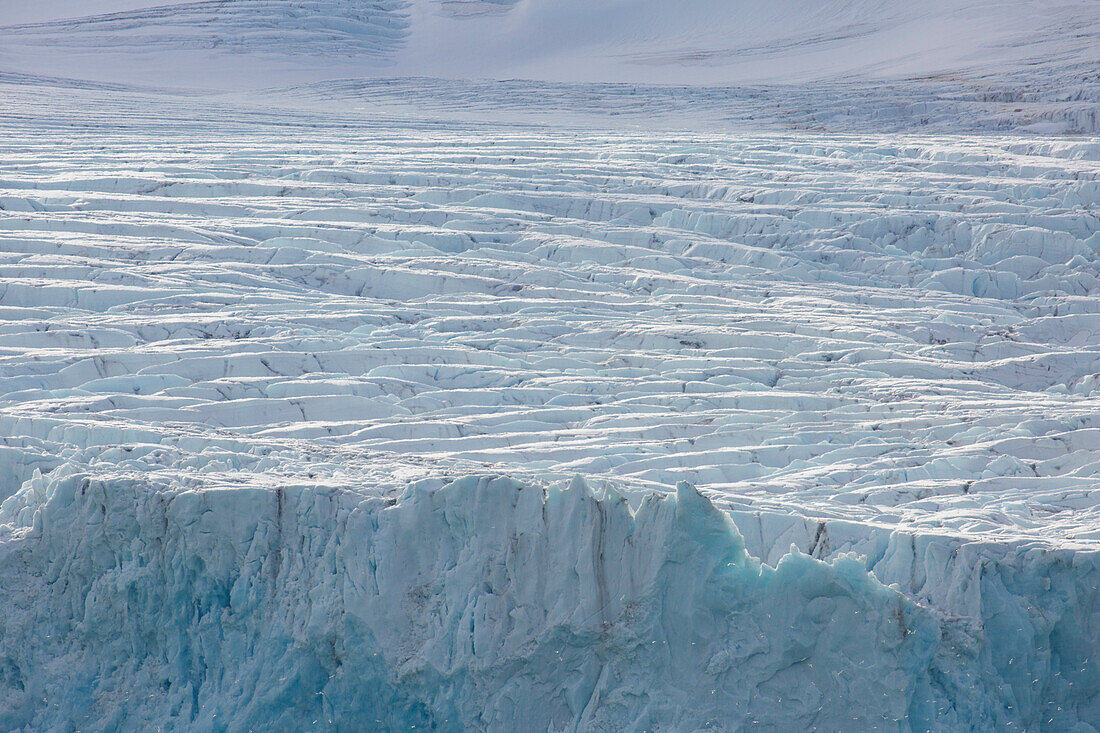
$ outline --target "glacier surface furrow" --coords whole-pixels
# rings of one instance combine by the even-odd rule
[[[0,728],[17,730],[266,729],[621,730],[1093,730],[1100,729],[1097,576],[1100,527],[1100,144],[1095,138],[888,133],[850,135],[790,130],[660,132],[508,119],[531,89],[512,88],[492,123],[365,116],[73,83],[1,76],[0,133]],[[406,81],[341,85],[329,100],[414,96],[445,106],[465,94],[491,109],[503,84]],[[599,107],[624,89],[546,85],[547,105]],[[641,90],[662,112],[708,97]],[[310,85],[279,91],[287,105],[330,93]]]

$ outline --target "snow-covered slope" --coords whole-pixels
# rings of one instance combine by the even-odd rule
[[[345,112],[350,108],[466,120],[522,119],[544,124],[550,115],[572,124],[595,113],[597,123],[755,129],[759,127],[884,131],[1024,130],[1034,133],[1093,133],[1100,129],[1100,3],[1096,0],[1003,0],[995,3],[955,0],[910,3],[897,0],[845,0],[758,2],[743,0],[619,0],[599,2],[584,0],[211,0],[165,4],[149,0],[43,1],[0,0],[0,76],[12,78],[142,85],[194,92],[245,92],[263,101]]]
[[[931,0],[914,4],[892,0],[826,0],[810,3],[788,0],[763,3],[746,0],[697,0],[687,3],[664,0],[620,0],[612,3],[581,0],[519,0],[509,13],[479,19],[476,25],[465,19],[443,20],[423,3],[400,62],[412,73],[429,76],[510,78],[514,77],[577,81],[658,81],[668,83],[786,83],[845,77],[911,77],[930,74],[988,72],[1056,56],[1061,61],[1098,61],[1096,43],[1100,28],[1100,6],[1093,0],[973,2],[969,0]]]
[[[31,5],[13,0],[0,0],[0,30],[5,40],[3,61],[12,70],[40,70],[65,75],[152,79],[195,87],[249,78],[252,83],[277,75],[337,77],[365,75],[707,84],[797,83],[847,78],[1000,77],[1022,68],[1048,73],[1100,62],[1100,5],[1094,0],[1005,0],[995,3],[949,0],[909,3],[898,0],[846,0],[754,2],[747,0],[622,0],[594,2],[587,0],[209,0],[171,4],[126,0],[77,3],[49,0]],[[198,76],[197,69],[218,71]]]

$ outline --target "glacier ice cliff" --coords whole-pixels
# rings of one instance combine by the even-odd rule
[[[6,730],[124,730],[185,727],[190,730],[1011,730],[1093,730],[1100,717],[1096,668],[1096,559],[1082,553],[1025,551],[967,565],[980,568],[967,586],[974,616],[953,615],[915,601],[882,583],[851,554],[824,563],[793,548],[772,566],[751,556],[730,515],[684,482],[670,495],[648,493],[635,509],[613,490],[592,491],[583,480],[549,488],[495,475],[413,481],[397,499],[322,488],[187,490],[138,475],[103,479],[67,463],[44,476],[37,472],[0,507],[0,726]],[[896,536],[876,561],[876,573],[909,573],[915,552]]]
[[[1095,731],[1100,722],[1097,578],[1100,517],[1100,218],[1099,143],[1090,139],[834,138],[817,134],[701,136],[387,123],[329,118],[213,107],[191,122],[166,98],[49,96],[25,84],[0,141],[0,730],[672,730],[964,730]],[[626,495],[567,483],[574,473]]]

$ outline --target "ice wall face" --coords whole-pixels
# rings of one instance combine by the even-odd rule
[[[776,728],[896,725],[920,703],[937,629],[929,615],[883,587],[851,560],[830,566],[793,554],[772,571],[749,558],[730,520],[685,484],[671,498],[650,497],[635,514],[614,494],[598,499],[582,484],[548,493],[504,479],[463,479],[438,490],[416,484],[394,505],[308,491],[175,493],[101,483],[76,473],[48,481],[27,526],[29,496],[17,495],[4,504],[3,518],[21,538],[5,542],[4,585],[25,592],[8,596],[3,616],[5,727],[51,728],[71,721],[94,729],[173,723],[208,729],[259,727],[368,727],[403,728],[418,722],[444,729],[642,729],[658,725],[681,729],[753,723]],[[49,690],[72,690],[63,700]]]
[[[4,728],[105,730],[185,726],[194,730],[296,729],[581,730],[784,730],[1069,729],[1081,719],[1097,722],[1091,665],[1065,679],[1057,654],[1097,648],[1089,609],[1072,608],[1057,573],[1008,580],[1010,592],[981,583],[984,630],[939,617],[874,580],[853,558],[824,563],[794,551],[769,568],[748,555],[731,519],[685,483],[670,496],[649,495],[635,512],[615,493],[594,494],[582,481],[549,490],[496,476],[416,482],[396,501],[314,489],[178,491],[137,481],[108,483],[63,467],[33,480],[0,507],[0,580],[7,591],[0,601],[0,723]],[[1019,635],[1011,608],[1013,591],[1042,606],[1054,630],[1045,650]],[[1052,711],[1052,690],[1077,685]],[[1018,651],[1005,668],[998,648]]]

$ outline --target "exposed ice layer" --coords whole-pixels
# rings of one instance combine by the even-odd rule
[[[582,481],[549,490],[505,478],[469,477],[447,484],[432,479],[411,485],[397,501],[307,487],[192,491],[157,486],[142,479],[104,481],[65,467],[32,481],[0,507],[0,712],[3,728],[104,730],[185,726],[192,730],[300,729],[577,730],[711,729],[798,730],[1072,730],[1100,722],[1095,671],[1095,590],[1081,594],[1097,569],[1094,557],[1075,570],[1071,583],[1049,563],[1033,563],[1034,574],[976,584],[983,611],[975,626],[939,617],[877,582],[855,558],[823,563],[793,550],[771,568],[750,557],[730,519],[686,483],[669,496],[648,495],[635,513],[613,492],[596,497]],[[1046,627],[1016,612],[1021,595],[1042,606]]]
[[[322,57],[354,55],[367,58],[387,55],[403,41],[408,25],[405,0],[360,0],[352,3],[341,0],[205,0],[176,3],[141,3],[113,3],[117,12],[104,12],[111,4],[92,5],[102,11],[85,15],[76,10],[40,11],[41,22],[4,25],[3,32],[10,43],[73,50],[78,49],[135,53],[148,62],[148,56],[179,50],[192,50],[216,54],[299,55]]]

